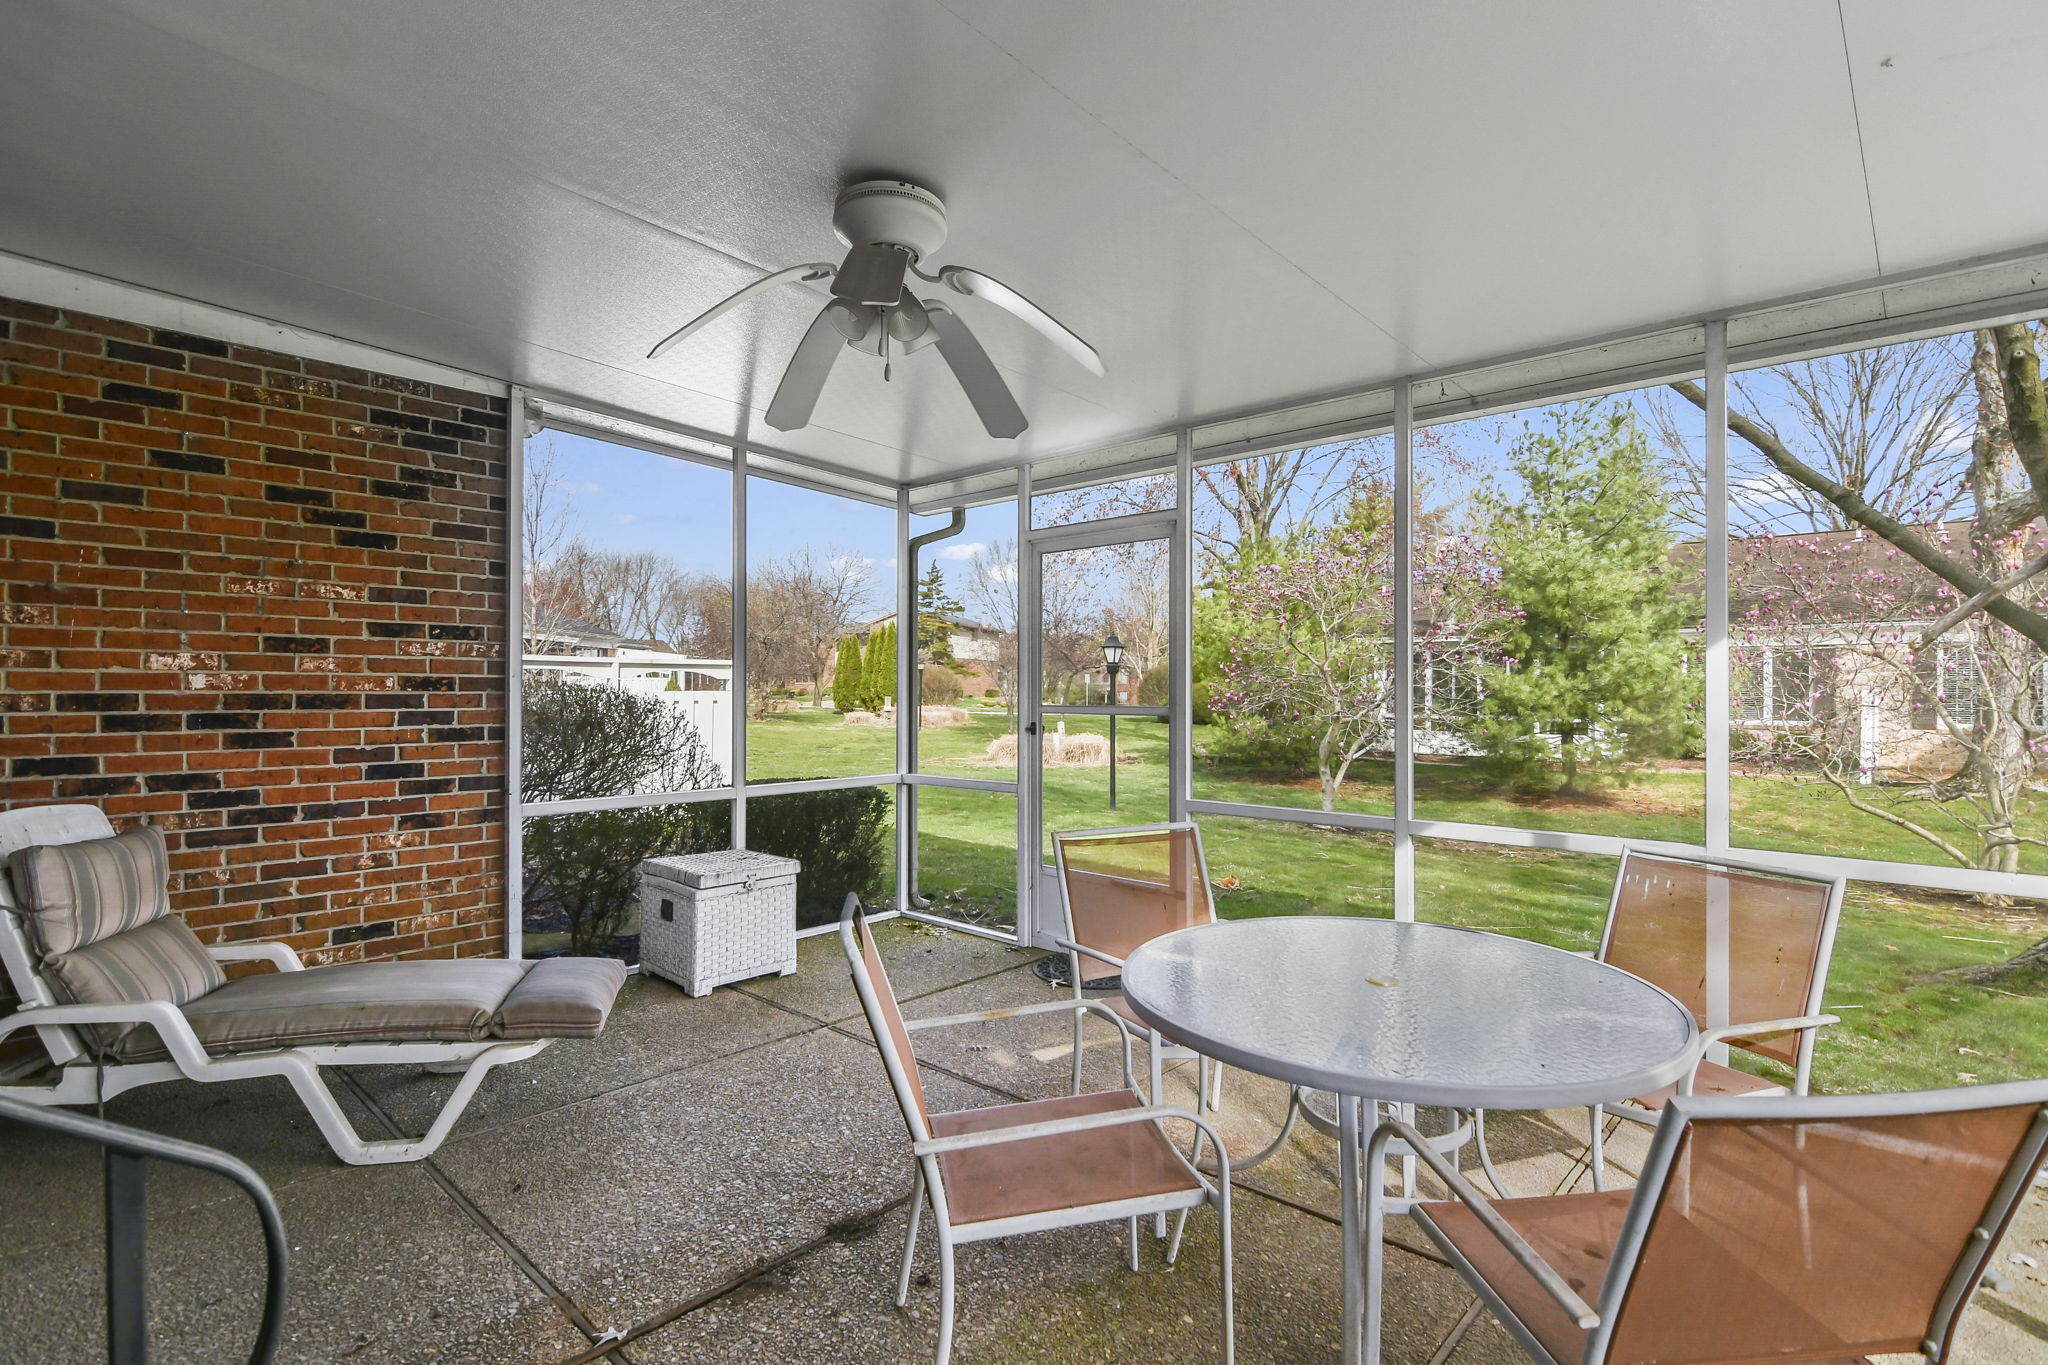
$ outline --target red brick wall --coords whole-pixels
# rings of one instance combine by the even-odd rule
[[[100,802],[120,827],[148,819],[169,833],[173,902],[205,939],[283,938],[315,962],[498,952],[503,938],[505,400],[93,316],[0,299],[0,807],[61,800]]]

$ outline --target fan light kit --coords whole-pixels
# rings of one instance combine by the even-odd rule
[[[1104,375],[1103,363],[1090,345],[1020,293],[981,272],[953,264],[928,274],[920,265],[943,245],[947,235],[946,208],[935,193],[903,180],[871,180],[851,185],[836,198],[832,220],[835,235],[850,248],[840,264],[816,263],[789,267],[764,276],[711,307],[655,345],[647,358],[656,359],[735,306],[779,284],[829,280],[831,296],[800,341],[765,415],[769,426],[785,431],[806,427],[841,346],[880,358],[887,381],[896,358],[935,344],[992,437],[1015,438],[1029,425],[1005,381],[963,320],[944,301],[916,296],[914,282],[919,280],[992,303],[1019,318],[1096,376]]]

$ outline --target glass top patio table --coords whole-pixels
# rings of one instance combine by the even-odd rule
[[[1123,971],[1123,998],[1142,1021],[1211,1058],[1299,1086],[1335,1092],[1339,1100],[1340,1206],[1344,1217],[1344,1361],[1374,1365],[1379,1361],[1382,1203],[1361,1193],[1384,1190],[1384,1154],[1360,1171],[1360,1138],[1369,1128],[1355,1099],[1505,1111],[1588,1105],[1631,1098],[1676,1082],[1691,1064],[1696,1028],[1690,1012],[1667,992],[1618,968],[1534,942],[1449,926],[1343,917],[1290,917],[1216,922],[1162,935],[1130,953]]]
[[[1145,1022],[1215,1059],[1296,1085],[1385,1101],[1509,1110],[1577,1106],[1630,1098],[1675,1082],[1688,1066],[1695,1027],[1690,1011],[1659,987],[1604,963],[1529,941],[1450,926],[1346,917],[1288,917],[1217,922],[1174,932],[1147,942],[1129,956],[1123,975],[1123,997]]]

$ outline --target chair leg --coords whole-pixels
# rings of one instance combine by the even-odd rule
[[[938,1219],[941,1299],[939,1330],[939,1344],[936,1365],[948,1365],[953,1342],[954,1304],[955,1293],[954,1250],[942,1219]]]
[[[1163,1062],[1161,1056],[1162,1042],[1157,1032],[1153,1031],[1147,1037],[1149,1093],[1144,1097],[1147,1104],[1158,1104],[1163,1093]],[[1154,1236],[1163,1239],[1167,1232],[1165,1215],[1161,1213],[1154,1218]],[[1137,1267],[1135,1245],[1134,1241],[1132,1265],[1134,1271]]]
[[[1083,1011],[1076,1009],[1073,1014],[1073,1025],[1072,1082],[1071,1095],[1078,1096],[1081,1092],[1083,1077]]]
[[[1188,1209],[1181,1209],[1176,1216],[1171,1239],[1166,1252],[1166,1263],[1169,1268],[1176,1265],[1188,1216]]]
[[[1220,1062],[1210,1062],[1210,1087],[1206,1107],[1211,1111],[1220,1111],[1223,1078],[1225,1066]]]
[[[1140,1269],[1138,1218],[1133,1216],[1128,1219],[1128,1250],[1129,1267],[1134,1273]],[[1160,1230],[1163,1235],[1163,1226]]]
[[[1594,1190],[1601,1191],[1605,1190],[1604,1155],[1604,1116],[1603,1105],[1589,1106],[1590,1136],[1588,1156]]]
[[[1196,1111],[1199,1116],[1205,1116],[1213,1106],[1207,1103],[1211,1086],[1210,1069],[1213,1065],[1220,1073],[1221,1063],[1213,1063],[1206,1056],[1197,1055]],[[1198,1126],[1193,1136],[1189,1160],[1190,1165],[1200,1166],[1208,1135]]]
[[[1224,1359],[1225,1365],[1234,1365],[1234,1347],[1233,1235],[1227,1178],[1222,1183],[1218,1204],[1220,1241],[1220,1271],[1223,1319]]]
[[[1482,1109],[1473,1112],[1474,1133],[1481,1166],[1484,1173],[1497,1195],[1503,1198],[1509,1197],[1505,1184],[1495,1167],[1491,1156],[1486,1133],[1486,1111]]]
[[[924,1200],[924,1174],[921,1162],[916,1165],[914,1188],[911,1201],[908,1229],[900,1273],[895,1307],[901,1308],[906,1307],[916,1243],[919,1231]]]

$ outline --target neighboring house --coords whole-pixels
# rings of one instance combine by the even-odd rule
[[[559,672],[581,680],[610,682],[632,691],[726,691],[731,686],[731,660],[702,658],[675,652],[659,641],[627,638],[558,609],[527,600],[525,608],[523,668]]]
[[[970,697],[984,695],[988,690],[998,688],[1005,649],[1011,638],[1009,633],[998,627],[963,616],[949,616],[942,618],[951,630],[949,641],[963,693]],[[864,636],[871,638],[874,631],[894,623],[897,616],[892,612],[869,621],[862,628]]]
[[[614,657],[622,647],[659,648],[658,642],[632,640],[564,611],[528,598],[524,605],[525,653],[600,658]]]
[[[1729,557],[1732,720],[1736,749],[1767,750],[1774,736],[1831,728],[1852,739],[1865,780],[1910,773],[1918,779],[1946,776],[1960,765],[1964,753],[1948,726],[1968,730],[1987,698],[1977,650],[1981,640],[1968,624],[1952,628],[1926,650],[1918,647],[1920,637],[1957,604],[1940,581],[1880,538],[1849,530],[1730,539]],[[1417,753],[1451,755],[1473,752],[1458,730],[1476,710],[1483,692],[1477,672],[1481,659],[1460,639],[1439,639],[1416,657],[1413,674]],[[2027,716],[2048,727],[2048,659],[2031,665]],[[1671,557],[1695,593],[1702,591],[1702,548],[1697,541],[1675,545]],[[1971,524],[1959,521],[1923,529],[1931,538],[1965,544]],[[1704,642],[1698,627],[1681,632],[1695,646]]]
[[[1754,745],[1766,746],[1774,732],[1853,727],[1865,780],[1891,773],[1943,777],[1959,768],[1965,754],[1950,729],[1970,730],[1987,700],[1979,650],[1988,646],[1981,624],[1959,623],[1924,648],[1919,641],[1959,603],[1954,591],[1887,542],[1858,529],[1797,535],[1732,539],[1729,550],[1732,722]],[[2038,724],[2043,718],[2045,672],[2040,661],[2023,661],[2026,714]],[[1967,546],[1972,524],[1956,521],[1921,529],[1932,541]]]

